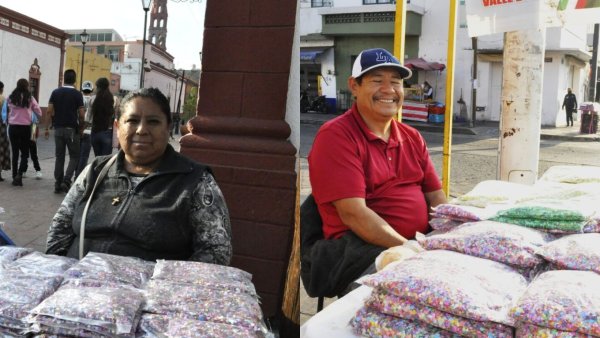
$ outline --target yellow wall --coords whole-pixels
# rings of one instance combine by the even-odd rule
[[[101,77],[105,77],[110,80],[110,73],[112,62],[111,60],[101,55],[86,51],[84,60],[83,77],[83,81],[90,81],[95,85],[96,80]],[[65,65],[65,69],[74,69],[77,74],[77,80],[75,87],[79,90],[81,81],[81,63],[82,51],[81,47],[68,46],[66,50]]]

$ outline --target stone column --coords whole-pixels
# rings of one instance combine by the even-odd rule
[[[202,61],[202,71],[197,116],[190,121],[191,133],[181,138],[181,152],[189,157],[211,166],[228,204],[232,222],[234,256],[231,264],[252,273],[254,282],[260,296],[265,316],[270,317],[278,313],[282,303],[283,287],[291,248],[294,226],[294,210],[296,195],[296,149],[288,140],[291,130],[285,119],[297,4],[295,0],[208,0],[207,4]]]

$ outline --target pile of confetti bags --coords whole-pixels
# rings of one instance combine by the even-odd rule
[[[251,275],[236,268],[196,262],[178,261],[167,261],[149,262],[135,258],[96,253],[89,253],[81,261],[53,255],[44,255],[27,249],[14,247],[0,247],[0,336],[22,336],[28,334],[47,336],[113,337],[268,337],[272,335],[264,324],[257,294],[251,281]]]
[[[560,167],[549,171],[539,184],[522,189],[506,182],[488,181],[480,185],[466,196],[436,208],[432,225],[437,230],[427,236],[418,234],[416,240],[426,251],[418,253],[363,279],[362,283],[373,288],[372,294],[350,322],[355,334],[373,337],[600,337],[600,235],[597,224],[600,219],[600,170]]]

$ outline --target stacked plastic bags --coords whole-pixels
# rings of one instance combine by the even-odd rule
[[[156,264],[136,258],[96,253],[90,253],[80,261],[74,259],[51,255],[45,255],[28,249],[13,247],[0,247],[0,337],[22,336],[29,334],[44,336],[108,337],[266,337],[272,336],[262,321],[262,313],[250,274],[235,268],[204,263],[181,261],[160,261]]]
[[[365,309],[350,322],[356,332],[376,337],[381,326],[394,325],[389,322],[399,318],[411,321],[412,325],[405,328],[398,328],[397,336],[414,336],[425,330],[431,330],[432,334],[441,331],[450,334],[469,335],[475,337],[487,337],[490,330],[494,330],[498,337],[513,337],[513,321],[509,314],[510,307],[523,292],[527,286],[527,279],[515,270],[503,264],[454,252],[442,250],[435,250],[420,253],[374,275],[368,277],[362,282],[374,288],[371,298],[366,302]],[[386,315],[377,318],[378,326],[371,319],[378,314]]]

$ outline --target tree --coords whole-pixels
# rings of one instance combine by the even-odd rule
[[[193,118],[196,114],[197,101],[198,93],[198,88],[196,87],[192,87],[189,93],[185,98],[184,101],[182,118],[187,122],[191,118]]]

